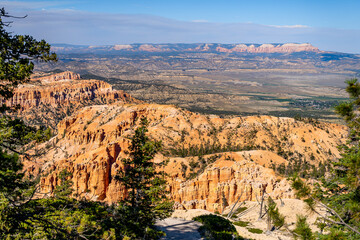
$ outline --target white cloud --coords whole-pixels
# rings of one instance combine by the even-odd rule
[[[303,43],[308,42],[323,50],[327,50],[360,53],[360,45],[356,44],[360,41],[360,30],[348,30],[317,28],[302,25],[280,26],[271,26],[252,23],[225,23],[180,21],[156,16],[132,14],[111,14],[95,13],[65,9],[58,9],[54,10],[37,10],[18,12],[29,16],[24,19],[16,19],[12,25],[11,31],[15,33],[32,35],[38,39],[44,39],[51,43],[63,43],[87,45],[100,45],[142,43],[192,43],[197,42],[220,43],[286,43],[290,42]]]
[[[310,28],[309,26],[303,25],[270,25],[268,26],[279,28]]]
[[[45,9],[51,7],[57,7],[67,5],[65,4],[73,3],[73,1],[58,1],[54,0],[56,1],[33,1],[29,2],[21,1],[2,1],[1,3],[1,7],[4,7],[6,11],[10,12],[11,11],[22,11],[26,10],[27,12],[28,10]]]
[[[209,20],[204,20],[201,19],[197,20],[193,20],[190,22],[199,23],[207,23],[208,21]]]

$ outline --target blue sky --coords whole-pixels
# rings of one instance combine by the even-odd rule
[[[12,28],[15,33],[30,34],[38,38],[43,38],[52,43],[64,43],[97,45],[135,43],[208,42],[231,43],[307,42],[311,43],[323,50],[329,50],[356,53],[360,53],[360,15],[358,11],[360,7],[360,0],[263,0],[224,0],[220,1],[210,0],[183,0],[179,1],[165,0],[107,0],[99,1],[91,0],[55,1],[2,1],[2,5],[11,13],[15,15],[27,14],[29,18],[14,21]]]

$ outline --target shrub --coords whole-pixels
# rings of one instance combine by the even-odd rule
[[[260,229],[256,228],[248,228],[248,231],[252,233],[258,234],[262,234],[264,232]]]
[[[249,223],[250,222],[242,221],[237,221],[232,223],[234,224],[234,225],[242,227],[247,227]]]
[[[241,213],[247,209],[247,207],[242,207],[238,208],[235,212],[235,214],[237,214]]]
[[[297,216],[296,229],[295,227],[294,232],[298,235],[295,235],[295,239],[311,240],[315,239],[311,230],[307,222],[306,221],[306,217],[298,215]],[[332,239],[334,238],[329,238]]]
[[[238,235],[235,228],[232,223],[228,220],[222,217],[215,215],[210,214],[212,215],[203,215],[193,218],[194,221],[197,221],[203,224],[203,226],[199,228],[199,231],[202,236],[207,239],[222,240],[230,240],[234,239],[238,240],[242,240],[243,238],[239,236]]]

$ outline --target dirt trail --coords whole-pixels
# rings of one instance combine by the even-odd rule
[[[162,238],[164,240],[198,240],[202,239],[198,231],[198,229],[201,225],[201,223],[190,220],[186,220],[175,218],[166,218],[165,220],[159,221],[155,224],[158,228],[166,233],[166,237]]]

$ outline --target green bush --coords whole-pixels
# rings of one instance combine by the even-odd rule
[[[252,233],[259,234],[263,233],[264,232],[260,229],[256,228],[248,228],[248,231]]]
[[[238,235],[235,228],[232,223],[228,220],[222,217],[215,215],[210,214],[212,215],[203,215],[193,218],[194,221],[197,221],[203,224],[203,226],[199,228],[199,231],[202,236],[206,239],[219,240],[230,240],[234,239],[238,240],[242,240],[243,238],[239,236]]]
[[[234,214],[237,215],[241,213],[246,210],[247,210],[247,207],[241,207],[237,209]]]
[[[234,225],[242,227],[247,227],[249,223],[250,222],[242,221],[237,221],[232,223],[234,224]]]
[[[222,217],[215,215],[211,214],[209,215],[203,215],[193,218],[194,221],[197,221],[202,223],[203,225],[208,227],[213,230],[218,232],[222,231],[226,231],[233,232],[237,230],[235,228],[230,221]]]

